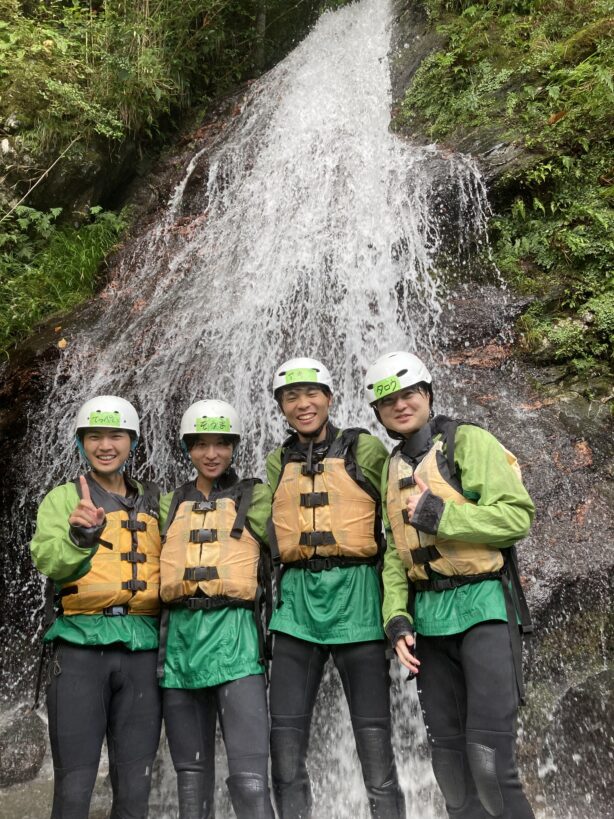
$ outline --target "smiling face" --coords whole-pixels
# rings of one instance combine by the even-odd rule
[[[318,385],[307,385],[287,387],[282,390],[280,400],[280,406],[285,417],[289,424],[299,434],[299,440],[305,442],[316,436],[318,440],[323,439],[326,433],[324,427],[328,419],[330,406],[332,402],[332,396],[328,394]]]
[[[94,471],[101,475],[109,476],[120,471],[130,455],[132,440],[129,432],[124,430],[100,428],[91,428],[84,432],[82,438],[83,449],[87,459]]]
[[[407,437],[422,428],[429,421],[430,407],[430,398],[427,392],[416,385],[401,390],[378,401],[376,405],[382,424],[388,429]]]
[[[200,477],[207,481],[212,482],[223,474],[231,464],[233,453],[233,444],[229,437],[212,433],[205,433],[197,436],[189,449],[189,456]]]

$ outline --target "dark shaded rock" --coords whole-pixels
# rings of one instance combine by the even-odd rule
[[[447,346],[456,346],[482,344],[492,340],[509,341],[511,337],[511,326],[531,302],[532,298],[504,292],[499,285],[481,285],[478,289],[473,281],[464,291],[457,290],[445,303],[442,319]]]
[[[38,714],[24,706],[12,712],[6,711],[0,715],[0,788],[31,780],[36,776],[42,764],[45,755],[47,743],[47,734],[45,724]]]
[[[546,792],[559,803],[570,805],[590,806],[594,809],[606,811],[611,808],[611,800],[614,789],[614,768],[611,751],[614,746],[614,670],[604,670],[569,689],[560,700],[554,712],[551,724],[547,733],[540,762],[545,771],[544,780]],[[557,763],[554,767],[548,763],[556,753]]]

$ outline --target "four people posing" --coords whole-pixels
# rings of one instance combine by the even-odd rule
[[[326,366],[312,358],[290,359],[276,370],[272,390],[292,433],[266,460],[268,487],[254,479],[240,480],[231,464],[242,432],[237,412],[225,401],[200,401],[186,409],[180,425],[181,446],[198,474],[159,502],[157,488],[132,481],[123,471],[139,437],[135,408],[118,397],[102,396],[86,403],[77,416],[77,444],[91,470],[77,481],[54,489],[41,503],[32,550],[35,565],[54,581],[61,613],[44,638],[56,645],[47,697],[55,776],[53,819],[86,819],[104,735],[108,738],[114,819],[145,818],[152,764],[159,738],[162,698],[165,725],[177,778],[180,819],[213,818],[215,725],[219,718],[228,759],[228,790],[238,819],[274,817],[268,790],[269,725],[266,705],[263,600],[274,641],[271,670],[270,743],[273,792],[280,819],[306,819],[314,814],[306,763],[311,719],[326,660],[331,656],[343,683],[372,817],[396,819],[406,815],[392,748],[386,633],[401,663],[418,676],[419,695],[431,745],[434,771],[450,817],[520,819],[532,817],[514,762],[516,712],[522,689],[519,626],[530,627],[517,576],[513,543],[527,533],[534,511],[509,454],[494,437],[478,426],[432,415],[431,376],[420,360],[406,352],[381,357],[367,372],[366,393],[380,423],[400,442],[390,457],[380,440],[360,428],[337,429],[329,419],[333,384]],[[276,578],[276,599],[271,619],[270,565]],[[163,605],[158,649],[158,599]]]

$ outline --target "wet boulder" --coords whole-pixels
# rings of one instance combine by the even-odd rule
[[[0,788],[31,780],[36,776],[42,764],[47,745],[47,734],[46,727],[40,716],[25,706],[21,706],[15,710],[0,713]]]

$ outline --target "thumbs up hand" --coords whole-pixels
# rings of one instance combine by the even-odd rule
[[[407,508],[410,522],[414,515],[417,507],[425,493],[429,491],[428,487],[420,477],[415,476],[415,481],[416,485],[420,491],[419,494],[415,494],[410,496],[407,501]]]
[[[103,507],[96,507],[91,500],[91,495],[87,481],[85,476],[80,476],[81,498],[78,504],[71,514],[68,520],[69,524],[74,527],[91,528],[98,527],[103,524],[105,517],[105,513]]]

